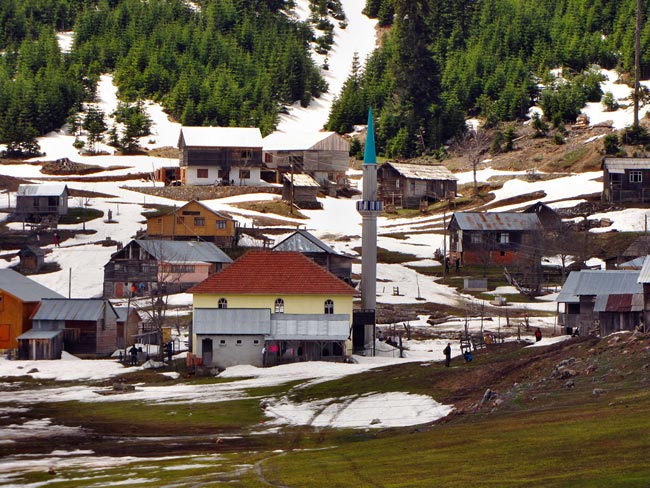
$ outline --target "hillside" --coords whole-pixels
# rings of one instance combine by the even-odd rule
[[[39,437],[36,425],[11,444],[0,444],[0,452],[4,460],[0,473],[20,470],[11,479],[15,484],[62,479],[70,486],[89,486],[83,475],[92,467],[94,480],[108,477],[113,484],[125,480],[137,469],[141,485],[192,481],[196,487],[215,480],[236,482],[246,486],[430,486],[434,483],[446,486],[519,486],[532,483],[538,486],[592,486],[597,481],[608,486],[642,486],[650,475],[646,460],[650,452],[648,392],[650,353],[647,336],[627,333],[602,339],[580,338],[533,348],[511,343],[478,350],[470,364],[455,358],[450,369],[439,362],[414,362],[398,365],[387,365],[341,378],[314,382],[298,375],[273,384],[270,376],[257,379],[230,377],[192,378],[179,361],[166,370],[132,372],[102,380],[47,380],[48,362],[28,371],[6,369],[11,363],[0,362],[0,371],[18,409],[6,410],[1,424],[35,422],[46,414],[51,425],[48,437]],[[340,419],[371,418],[362,405],[355,408],[353,400],[392,393],[401,395],[391,408],[401,410],[408,396],[429,395],[456,408],[451,415],[436,422],[401,428],[387,428],[369,423],[366,428],[347,429],[315,428],[317,416],[341,406]],[[33,456],[54,443],[61,453],[71,450],[91,452],[102,458],[87,457],[83,465],[65,456],[39,459]],[[290,420],[276,418],[280,405],[296,405]],[[612,450],[626,454],[609,463]],[[329,474],[326,480],[317,475],[325,466]],[[30,460],[29,470],[23,460],[27,455]],[[219,462],[204,462],[218,455]],[[378,405],[376,415],[385,420]]]

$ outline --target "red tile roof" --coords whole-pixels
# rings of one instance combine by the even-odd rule
[[[189,293],[204,294],[293,294],[298,295],[311,294],[334,295],[356,295],[356,290],[307,257],[297,252],[250,251],[229,266],[188,290]]]

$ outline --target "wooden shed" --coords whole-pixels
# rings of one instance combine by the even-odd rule
[[[66,184],[52,183],[50,184],[23,184],[19,185],[16,195],[16,215],[22,220],[30,222],[39,222],[43,217],[52,216],[60,216],[68,214],[68,203],[69,191]]]
[[[602,200],[610,203],[621,202],[629,202],[644,203],[650,201],[650,158],[604,158],[602,163],[603,175],[603,187]]]
[[[418,208],[422,201],[436,201],[447,198],[455,198],[457,187],[457,179],[447,168],[441,165],[388,162],[381,165],[377,170],[378,188],[378,198],[383,201],[384,205],[407,208]]]
[[[320,184],[310,176],[305,174],[285,174],[283,178],[283,191],[282,196],[283,200],[290,202],[302,208],[313,209],[318,209],[322,208],[322,204],[317,199],[318,192],[320,188]]]
[[[26,245],[18,253],[19,261],[19,267],[22,272],[29,273],[37,273],[44,264],[45,251],[39,247]]]

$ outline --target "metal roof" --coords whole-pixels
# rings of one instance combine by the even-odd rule
[[[127,318],[127,309],[129,314],[134,313],[132,312],[138,313],[136,308],[132,306],[131,307],[119,306],[120,307],[116,306],[113,307],[118,316],[117,321],[120,322],[125,322]]]
[[[603,163],[603,167],[610,173],[617,173],[621,174],[625,172],[626,169],[650,169],[650,158],[604,158]]]
[[[292,251],[303,252],[337,254],[336,251],[322,241],[317,238],[307,231],[303,230],[298,230],[276,245],[271,249],[274,251]]]
[[[643,293],[629,294],[620,294],[601,295],[597,296],[594,306],[594,312],[639,312],[643,310]]]
[[[618,263],[617,268],[620,269],[631,269],[640,270],[645,262],[646,256],[641,256],[619,264]]]
[[[19,273],[10,269],[0,269],[0,290],[8,293],[14,296],[24,302],[38,302],[45,298],[63,298],[63,296],[39,283],[26,277]]]
[[[638,283],[642,284],[646,283],[650,283],[650,256],[646,256],[638,276]]]
[[[304,151],[312,149],[319,143],[333,136],[341,139],[349,148],[349,143],[344,139],[333,131],[319,132],[304,132],[298,133],[294,132],[288,133],[276,131],[263,138],[263,151]]]
[[[455,212],[450,223],[455,220],[458,226],[462,230],[479,230],[483,231],[490,230],[531,231],[542,230],[542,226],[536,213],[498,212]]]
[[[184,140],[186,146],[203,147],[227,147],[260,148],[263,146],[261,133],[258,128],[226,127],[182,127],[179,136],[179,147],[181,140]]]
[[[401,176],[412,179],[429,180],[450,180],[454,181],[458,179],[445,166],[441,165],[415,164],[407,163],[388,162],[383,165],[388,165],[395,169]]]
[[[112,313],[116,320],[118,315],[109,301],[102,299],[63,299],[47,299],[43,300],[40,306],[32,318],[34,321],[43,320],[53,320],[96,321],[103,318],[105,308],[108,315]]]
[[[320,184],[316,181],[310,176],[306,174],[292,174],[294,175],[284,173],[283,179],[290,183],[293,178],[293,187],[320,187]]]
[[[639,271],[635,270],[584,270],[571,272],[563,286],[561,291],[556,299],[557,302],[566,303],[578,303],[580,295],[591,296],[619,294],[634,294],[643,293],[642,285],[638,283]]]
[[[40,330],[30,329],[16,338],[17,340],[36,339],[52,339],[58,335],[63,334],[63,330]]]
[[[156,259],[162,261],[169,263],[189,263],[193,262],[210,263],[233,263],[232,259],[214,244],[210,242],[186,241],[156,240],[135,240],[136,243]]]
[[[47,184],[20,184],[17,191],[17,196],[61,196],[64,192],[68,192],[67,185],[62,183],[51,183]]]

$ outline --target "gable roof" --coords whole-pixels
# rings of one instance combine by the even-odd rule
[[[304,252],[319,253],[338,254],[332,248],[306,230],[296,230],[295,232],[287,237],[272,248],[272,251],[289,251]]]
[[[482,231],[497,230],[531,231],[542,230],[542,226],[536,213],[500,212],[455,212],[449,224],[455,221],[461,230],[478,230]]]
[[[136,243],[156,259],[168,263],[232,263],[232,259],[228,256],[212,242],[196,241],[149,240],[135,240]]]
[[[187,293],[200,294],[244,294],[335,295],[352,295],[356,293],[355,289],[324,269],[309,258],[298,252],[249,251],[231,265],[191,288]]]
[[[602,165],[609,173],[619,174],[623,174],[626,169],[635,169],[639,170],[644,169],[650,169],[650,158],[604,158]]]
[[[263,151],[304,151],[314,149],[322,142],[330,138],[336,138],[338,143],[342,146],[340,150],[345,150],[349,151],[349,143],[342,137],[333,131],[317,132],[304,132],[298,133],[294,132],[288,133],[276,131],[263,138]]]
[[[556,299],[557,302],[566,303],[578,303],[580,295],[592,296],[620,294],[634,294],[643,293],[643,289],[642,285],[638,283],[639,271],[635,270],[584,270],[571,272],[568,277]]]
[[[45,298],[64,298],[60,294],[38,283],[11,269],[0,269],[0,290],[4,291],[14,296],[24,302],[38,302]]]
[[[626,256],[635,257],[644,256],[650,254],[650,235],[642,235],[635,239],[625,250],[622,254],[622,256]]]
[[[68,190],[67,185],[62,183],[50,183],[46,184],[20,184],[17,190],[17,196],[60,196],[65,193],[69,193]]]
[[[293,178],[293,187],[320,187],[320,184],[309,175],[300,173],[291,175],[285,173],[282,180],[290,184]]]
[[[141,319],[140,315],[135,307],[115,306],[113,307],[118,316],[117,321],[120,322],[125,322],[127,319],[127,310],[129,315],[136,313],[140,319]]]
[[[409,179],[428,180],[445,180],[456,181],[457,179],[451,172],[449,169],[442,165],[418,164],[407,163],[387,162],[381,166],[389,165],[402,176]]]
[[[262,138],[260,130],[256,128],[230,127],[182,127],[180,131],[178,146],[180,147],[182,140],[187,146],[202,147],[231,147],[262,148]]]
[[[102,299],[62,299],[44,299],[38,309],[31,318],[34,320],[60,320],[83,321],[96,321],[100,319],[104,316],[104,309],[108,314],[112,314],[113,318],[117,319],[118,315],[109,301]]]
[[[229,215],[223,212],[218,211],[211,208],[206,205],[202,202],[198,200],[191,200],[182,206],[174,209],[163,215],[171,215],[175,213],[181,212],[185,209],[192,204],[196,204],[200,206],[210,213],[224,219],[233,221],[234,219]],[[161,217],[157,215],[152,217],[148,217],[147,220]]]
[[[19,255],[17,256],[27,256],[31,255],[38,256],[43,256],[46,254],[45,250],[37,246],[30,245],[26,245],[21,248],[17,254]]]

